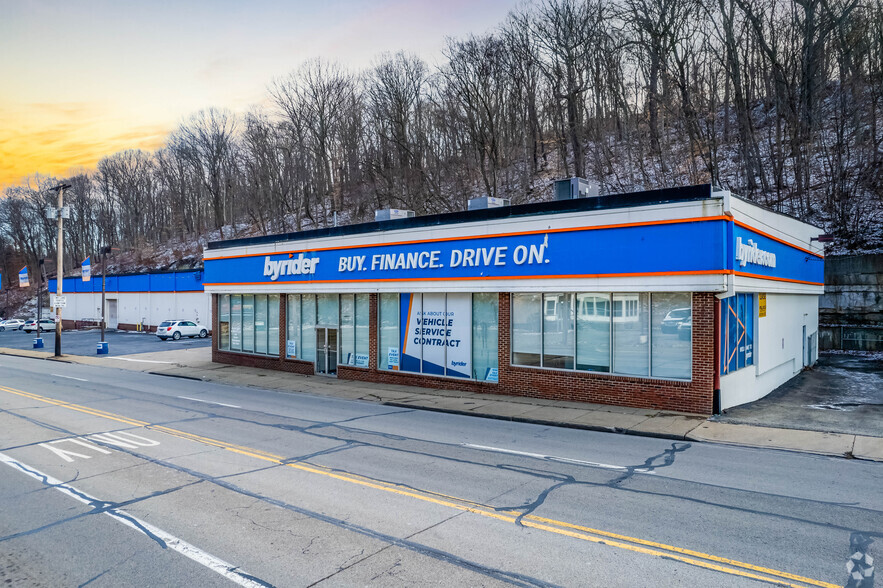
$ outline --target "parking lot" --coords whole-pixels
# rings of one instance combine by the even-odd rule
[[[177,342],[172,340],[162,341],[151,333],[143,333],[106,331],[105,338],[109,346],[109,355],[116,356],[191,348],[206,347],[211,346],[211,338],[199,339],[183,338]],[[80,331],[64,331],[62,335],[62,354],[95,356],[100,336],[100,330],[84,330]],[[19,331],[2,331],[0,335],[0,348],[32,349],[36,334]],[[55,340],[55,332],[42,333],[45,350],[50,351],[54,350]]]

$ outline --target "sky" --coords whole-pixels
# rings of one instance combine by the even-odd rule
[[[519,4],[518,0],[237,0],[140,0],[0,0],[0,190],[36,173],[60,176],[78,169],[92,169],[101,157],[127,149],[156,149],[183,119],[202,108],[217,107],[245,113],[252,106],[265,104],[268,85],[313,57],[336,61],[355,72],[371,65],[381,53],[402,50],[421,56],[430,63],[441,63],[445,38],[492,31]]]

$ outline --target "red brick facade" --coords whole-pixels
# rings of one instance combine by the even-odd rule
[[[605,374],[513,366],[510,362],[510,294],[499,293],[499,383],[490,383],[377,369],[377,294],[371,294],[369,304],[369,368],[338,365],[338,377],[344,379],[539,398],[688,412],[711,415],[714,383],[714,293],[693,293],[693,376],[691,381],[676,381]],[[310,375],[314,373],[312,362],[285,359],[286,296],[282,295],[280,302],[280,357],[270,357],[218,351],[216,337],[212,342],[212,361],[258,367]],[[218,296],[212,295],[212,317],[218,317]]]

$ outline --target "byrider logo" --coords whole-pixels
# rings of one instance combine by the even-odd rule
[[[268,256],[265,257],[265,263],[263,275],[270,277],[271,281],[277,280],[280,276],[293,275],[310,275],[315,274],[316,268],[320,260],[319,258],[305,258],[302,252],[297,258],[274,261]]]
[[[740,266],[744,267],[747,263],[751,263],[774,268],[776,267],[776,254],[759,249],[757,245],[752,239],[747,240],[747,245],[743,243],[741,237],[737,237],[736,246],[736,254],[735,259],[740,262]]]

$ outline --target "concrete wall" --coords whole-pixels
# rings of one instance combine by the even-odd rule
[[[106,315],[109,327],[131,329],[140,323],[150,326],[152,331],[161,321],[168,319],[194,320],[208,326],[212,323],[210,296],[202,292],[159,292],[155,293],[141,292],[130,293],[108,292],[105,301],[116,301],[117,311],[117,324],[113,324],[109,312]],[[66,294],[67,306],[62,314],[66,320],[78,320],[99,319],[101,315],[101,293],[77,293]]]
[[[883,351],[883,253],[845,256],[828,256],[825,263],[825,293],[820,299],[820,344],[822,349],[844,349],[874,351]]]
[[[754,311],[756,330],[754,346],[755,366],[750,366],[721,377],[721,409],[727,408],[756,400],[766,395],[802,370],[805,363],[803,329],[805,325],[807,339],[815,335],[818,342],[818,297],[813,295],[779,294],[767,293],[767,315],[763,318],[758,318],[756,305]],[[809,360],[811,364],[817,357],[817,351]]]

